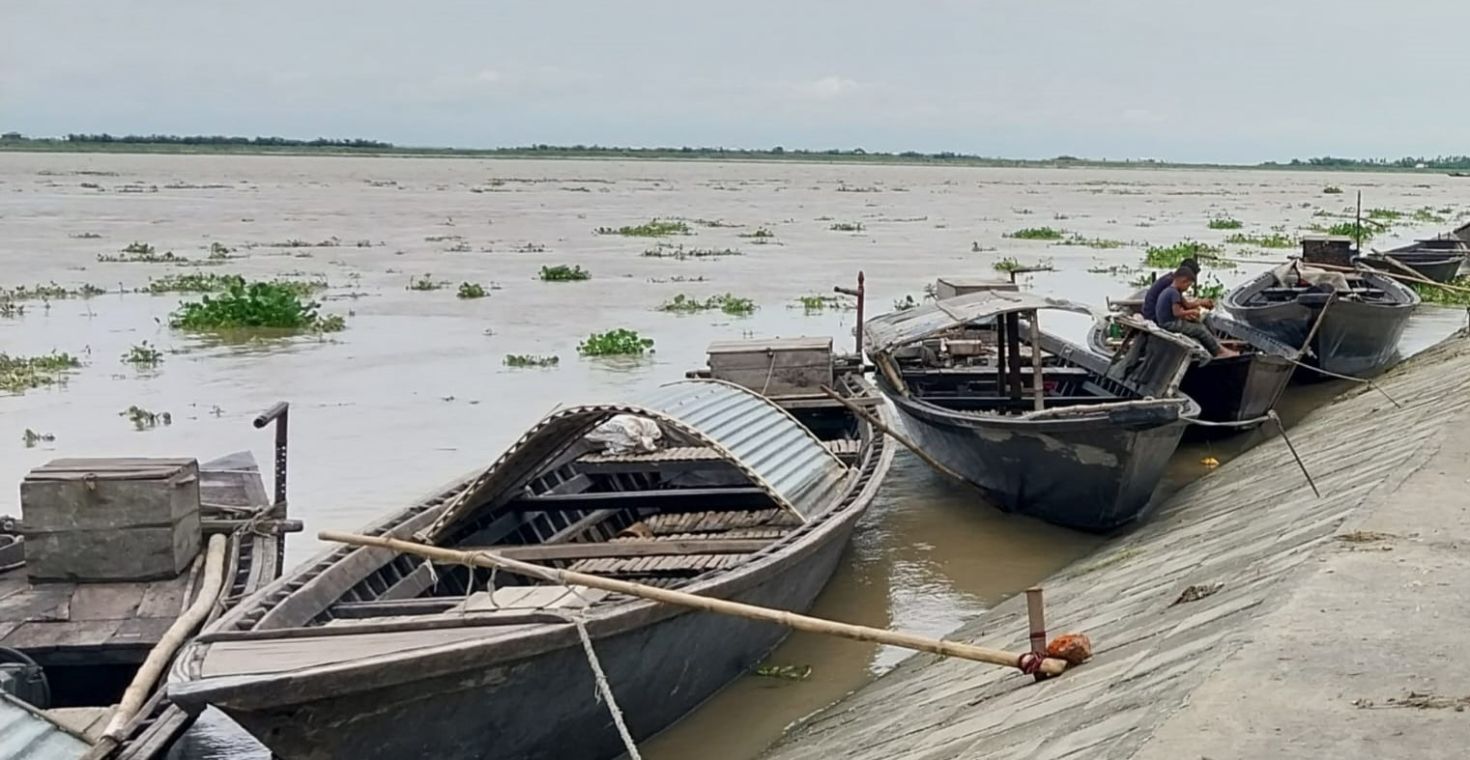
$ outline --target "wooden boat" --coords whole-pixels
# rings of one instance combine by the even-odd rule
[[[1304,350],[1308,362],[1331,373],[1359,377],[1381,370],[1396,359],[1398,343],[1408,320],[1420,300],[1417,293],[1388,276],[1365,268],[1347,274],[1319,269],[1297,261],[1268,271],[1230,290],[1223,303],[1235,317],[1280,342]]]
[[[39,757],[79,758],[101,738],[126,687],[164,633],[201,592],[203,555],[178,576],[149,581],[29,581],[25,559],[26,525],[9,520],[0,532],[0,670],[9,672],[11,692],[0,707],[0,722],[33,732]],[[284,518],[285,502],[271,503],[252,454],[242,452],[198,465],[200,530],[206,535],[227,535],[214,615],[278,577],[283,555],[283,531],[292,527]],[[137,760],[160,757],[192,721],[192,716],[165,700],[161,680],[140,710],[126,722],[121,739],[102,757]],[[92,460],[58,460],[37,471],[50,477],[70,471],[85,478],[82,468],[99,478],[161,460]],[[4,673],[0,671],[0,694],[6,691]]]
[[[1090,314],[1086,306],[1021,292],[980,291],[873,318],[864,325],[867,351],[879,368],[878,387],[894,404],[915,440],[929,455],[975,484],[999,507],[1076,529],[1098,532],[1112,530],[1142,516],[1188,421],[1199,407],[1177,389],[1192,355],[1203,352],[1194,342],[1155,328],[1148,353],[1137,363],[1113,363],[1085,348],[1040,331],[1036,313],[1050,308]]]
[[[1357,261],[1373,268],[1395,274],[1404,274],[1403,267],[1407,267],[1425,278],[1438,282],[1449,282],[1456,278],[1470,252],[1470,246],[1458,237],[1425,239],[1381,253],[1376,252],[1358,258]],[[1401,265],[1396,267],[1394,261]]]
[[[1200,406],[1200,419],[1212,422],[1240,422],[1262,418],[1276,404],[1289,382],[1301,352],[1276,340],[1263,332],[1210,311],[1201,322],[1221,341],[1240,352],[1239,356],[1227,358],[1203,357],[1189,365],[1179,389]],[[1135,362],[1147,350],[1148,334],[1134,321],[1099,318],[1089,333],[1089,348],[1115,362]],[[1145,322],[1139,313],[1145,292],[1141,290],[1129,299],[1109,302],[1113,312]]]
[[[597,689],[578,629],[584,627],[633,738],[642,740],[670,724],[759,662],[787,633],[780,627],[584,589],[541,584],[503,572],[433,564],[383,549],[339,547],[326,551],[223,617],[179,656],[169,696],[195,708],[218,706],[281,758],[539,758],[568,760],[614,758],[625,751]],[[805,391],[769,397],[723,379],[679,381],[624,402],[563,407],[537,423],[488,468],[454,482],[365,529],[368,534],[409,537],[446,547],[490,547],[510,557],[789,610],[806,611],[831,576],[853,529],[889,468],[892,447],[839,404],[818,394],[808,362],[788,374],[788,350],[770,352],[758,343],[745,353],[760,360],[761,384],[771,393],[788,376]],[[827,362],[822,377],[860,404],[880,403],[854,361]],[[655,451],[605,452],[597,442],[611,424],[662,433]]]

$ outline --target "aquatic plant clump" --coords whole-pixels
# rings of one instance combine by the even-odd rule
[[[23,443],[26,448],[33,448],[40,443],[50,443],[56,440],[55,435],[51,434],[38,432],[32,429],[28,428],[24,431],[22,438]]]
[[[1322,193],[1325,194],[1342,194],[1343,190],[1339,187],[1334,185],[1328,185],[1323,188]]]
[[[710,296],[703,301],[680,294],[657,307],[661,311],[676,313],[694,313],[712,310],[718,310],[733,316],[747,316],[753,313],[757,308],[752,299],[735,296],[729,293]]]
[[[1197,299],[1210,299],[1217,300],[1222,299],[1226,291],[1225,285],[1217,277],[1205,273],[1191,288],[1191,297]]]
[[[146,340],[133,346],[121,356],[122,362],[137,367],[155,367],[163,361],[163,353],[151,345]]]
[[[1235,264],[1218,258],[1222,252],[1221,247],[1198,241],[1187,240],[1168,246],[1152,246],[1147,249],[1145,255],[1145,264],[1150,267],[1165,269],[1177,268],[1185,259],[1209,259],[1211,266],[1230,269],[1236,268]]]
[[[1207,227],[1213,230],[1234,230],[1243,228],[1243,223],[1239,220],[1229,217],[1217,217],[1209,220]]]
[[[847,310],[853,307],[837,296],[818,294],[799,296],[796,302],[808,315],[830,309]]]
[[[156,427],[160,424],[166,426],[171,425],[172,421],[171,412],[154,412],[135,405],[131,405],[128,409],[119,412],[119,416],[126,417],[139,431]]]
[[[1080,246],[1098,249],[1115,249],[1128,245],[1123,241],[1099,238],[1089,238],[1073,233],[1055,244],[1065,246]],[[975,244],[972,248],[978,252],[979,245]]]
[[[1049,227],[1035,227],[1033,228],[1023,228],[1003,235],[1003,237],[1015,239],[1029,240],[1056,241],[1065,239],[1065,233],[1061,230]]]
[[[1225,239],[1225,243],[1247,245],[1265,248],[1295,248],[1300,242],[1294,237],[1279,231],[1263,235],[1250,235],[1242,233],[1236,233],[1229,236]]]
[[[13,288],[0,288],[0,300],[9,301],[36,300],[59,300],[73,297],[88,298],[106,293],[105,289],[85,283],[76,288],[67,288],[53,281],[48,283],[30,286],[20,285]]]
[[[670,258],[678,260],[684,260],[690,258],[709,258],[735,256],[744,255],[741,251],[730,249],[691,248],[687,249],[682,245],[674,246],[664,243],[660,243],[655,246],[644,251],[641,256],[659,258]]]
[[[756,240],[767,240],[776,238],[775,233],[764,227],[759,227],[751,232],[743,233],[739,233],[737,237]]]
[[[1360,225],[1355,221],[1341,221],[1328,226],[1318,224],[1310,226],[1311,230],[1328,235],[1349,237],[1361,243],[1369,240],[1375,236],[1378,232],[1373,225],[1367,224]]]
[[[55,384],[63,381],[66,373],[81,366],[81,362],[75,357],[67,353],[53,352],[49,354],[27,357],[0,353],[0,391],[18,394],[23,393],[27,390]]]
[[[110,263],[183,263],[191,261],[186,257],[177,255],[170,251],[159,254],[151,244],[137,242],[133,242],[121,249],[120,253],[115,255],[100,254],[96,257],[99,262]]]
[[[1443,306],[1470,307],[1470,293],[1456,290],[1451,290],[1435,285],[1420,283],[1406,283],[1418,292],[1424,303]],[[1461,276],[1447,284],[1454,287],[1470,289],[1470,276]]]
[[[459,287],[456,294],[457,298],[464,299],[474,299],[483,298],[489,295],[485,287],[477,283],[463,282]]]
[[[556,266],[543,266],[538,275],[540,280],[550,282],[583,281],[591,278],[590,272],[583,269],[579,265],[575,266],[558,265]]]
[[[200,301],[186,301],[170,317],[170,327],[191,331],[209,331],[248,328],[269,328],[302,331],[335,332],[345,328],[345,321],[340,315],[321,315],[318,302],[303,300],[304,295],[296,284],[280,281],[246,282],[242,279],[230,282],[219,295],[204,295]]]
[[[603,235],[619,235],[629,237],[664,237],[674,235],[690,235],[692,231],[688,224],[679,220],[655,219],[644,224],[632,226],[625,226],[617,228],[600,227],[595,230],[596,234]]]
[[[651,352],[654,345],[653,339],[640,336],[637,332],[622,327],[602,333],[593,333],[576,347],[580,355],[589,356],[640,355]]]
[[[831,224],[829,228],[831,231],[848,232],[860,232],[865,230],[864,225],[860,222],[839,222]]]
[[[559,357],[555,355],[529,355],[509,354],[504,357],[504,365],[512,367],[520,368],[537,367],[551,367],[559,365]]]

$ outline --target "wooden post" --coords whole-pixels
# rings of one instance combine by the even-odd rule
[[[1029,641],[1032,652],[1042,655],[1046,653],[1047,641],[1045,626],[1043,599],[1043,590],[1039,587],[1031,587],[1026,590],[1027,605],[1029,628]],[[1034,675],[1038,681],[1046,677],[1039,672]]]
[[[1005,334],[1010,356],[1009,369],[1009,394],[1012,399],[1021,399],[1022,387],[1020,373],[1021,364],[1019,330],[1019,316],[1016,312],[1003,315],[1006,327]]]
[[[1032,380],[1034,400],[1034,411],[1042,411],[1044,407],[1044,386],[1043,365],[1040,344],[1039,310],[1031,310],[1030,315],[1030,348],[1032,355]]]
[[[391,538],[324,531],[318,534],[321,540],[363,547],[376,547],[427,558],[441,563],[493,567],[556,584],[585,586],[700,610],[782,625],[797,630],[895,646],[920,651],[1021,669],[1023,661],[1032,660],[1031,653],[1017,653],[833,621],[785,611],[620,580],[512,560],[487,551],[465,552]],[[1038,663],[1038,672],[1056,676],[1066,669],[1067,663],[1061,659],[1045,658]]]
[[[994,316],[993,328],[996,336],[997,351],[996,360],[997,364],[996,371],[996,395],[1000,397],[1006,395],[1007,385],[1006,373],[1008,364],[1007,344],[1005,326],[1005,314]]]

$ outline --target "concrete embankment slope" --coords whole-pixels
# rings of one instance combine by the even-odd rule
[[[1470,752],[1470,480],[1470,340],[1460,336],[1387,374],[1379,383],[1402,407],[1369,389],[1348,393],[1289,431],[1323,495],[1315,498],[1279,437],[1263,444],[1179,492],[1146,524],[1046,583],[1049,632],[1083,631],[1095,641],[1094,660],[1053,680],[1037,683],[1011,670],[922,654],[798,727],[767,755],[776,760],[867,758],[1092,758],[1158,760],[1284,757],[1463,758]],[[1024,599],[1012,599],[949,637],[1017,651],[1027,648]]]

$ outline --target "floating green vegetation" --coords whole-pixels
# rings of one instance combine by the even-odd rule
[[[1322,193],[1325,194],[1342,194],[1343,190],[1339,187],[1334,185],[1328,185],[1323,188]]]
[[[242,277],[230,281],[218,295],[204,295],[200,301],[185,301],[170,317],[170,325],[174,328],[193,331],[210,331],[249,328],[271,328],[298,331],[336,332],[345,328],[345,320],[339,315],[321,315],[318,302],[306,300],[301,284],[281,280],[246,282]]]
[[[1401,219],[1404,215],[1403,212],[1391,209],[1381,208],[1373,208],[1365,210],[1364,215],[1368,218],[1383,221],[1392,221]]]
[[[692,231],[688,224],[680,220],[662,219],[655,218],[644,224],[633,226],[625,226],[618,228],[600,227],[595,230],[596,234],[603,235],[619,235],[629,237],[664,237],[674,235],[690,235]]]
[[[575,281],[583,281],[591,278],[590,273],[578,266],[555,265],[557,266],[543,266],[539,273],[539,280],[552,282]]]
[[[830,309],[845,310],[852,308],[847,302],[837,296],[820,294],[799,296],[797,302],[808,315]]]
[[[1087,238],[1075,233],[1057,242],[1058,245],[1071,246],[1080,246],[1098,249],[1113,249],[1120,248],[1128,244],[1123,241],[1099,238]]]
[[[1141,271],[1127,282],[1132,287],[1138,288],[1151,286],[1156,279],[1153,274],[1146,271]]]
[[[1446,306],[1457,306],[1470,307],[1470,293],[1459,290],[1452,290],[1436,285],[1417,283],[1409,283],[1419,294],[1424,303]],[[1470,276],[1461,276],[1447,284],[1453,287],[1470,289]]]
[[[84,284],[76,288],[66,288],[53,281],[49,283],[30,286],[20,285],[10,289],[0,288],[0,300],[9,301],[38,300],[57,300],[75,297],[88,298],[105,293],[105,289],[89,284]]]
[[[1098,266],[1089,267],[1086,271],[1092,274],[1105,274],[1114,276],[1134,274],[1140,270],[1136,267],[1124,264],[1114,264],[1116,265]]]
[[[245,247],[291,248],[332,247],[337,247],[341,245],[341,240],[335,236],[331,237],[317,242],[312,242],[301,239],[289,239],[282,241],[269,242],[262,244],[250,244]]]
[[[419,277],[411,277],[410,281],[406,289],[413,291],[434,291],[442,289],[449,285],[449,281],[436,281],[432,279],[432,275],[427,273]]]
[[[69,238],[76,239],[100,239],[103,235],[93,232],[83,232],[79,233],[73,233],[68,235]]]
[[[542,367],[551,367],[559,365],[559,357],[555,355],[531,355],[509,354],[504,357],[504,365],[519,368]]]
[[[245,284],[245,279],[240,275],[195,272],[181,275],[170,275],[150,280],[147,286],[139,291],[153,294],[178,293],[209,293],[222,291],[235,284]],[[280,279],[274,280],[273,284],[290,289],[303,297],[328,287],[328,281],[319,278],[308,280],[292,280]]]
[[[814,668],[810,665],[761,665],[755,669],[754,674],[761,677],[774,678],[789,680],[804,681],[810,678]]]
[[[601,333],[593,333],[576,348],[581,355],[588,356],[640,355],[652,351],[654,343],[653,339],[640,336],[637,332],[622,327]]]
[[[661,242],[653,247],[645,250],[641,255],[646,257],[671,258],[678,260],[684,260],[690,258],[705,258],[735,256],[744,255],[741,251],[731,249],[693,248],[687,249],[682,245],[675,246]]]
[[[1216,217],[1209,220],[1207,227],[1213,230],[1234,230],[1243,228],[1244,224],[1240,220],[1229,217]]]
[[[688,220],[694,224],[702,227],[713,228],[737,228],[744,225],[732,223],[717,219],[713,220],[697,218]]]
[[[1212,266],[1230,269],[1236,268],[1235,264],[1219,258],[1222,251],[1221,247],[1198,241],[1187,240],[1168,246],[1149,246],[1145,254],[1145,266],[1170,269],[1177,268],[1185,259],[1210,259]]]
[[[1225,243],[1254,246],[1264,248],[1295,248],[1300,242],[1294,237],[1278,230],[1269,234],[1259,235],[1251,235],[1240,233],[1234,233],[1225,239]]]
[[[24,316],[26,308],[24,304],[18,304],[6,299],[0,299],[0,318],[14,318]]]
[[[1443,223],[1447,221],[1449,211],[1442,209],[1437,211],[1432,207],[1426,206],[1414,211],[1412,217],[1413,221],[1420,223]]]
[[[209,249],[209,258],[215,260],[231,258],[235,250],[218,242],[212,242]]]
[[[738,237],[749,239],[762,240],[774,239],[776,237],[775,233],[765,227],[759,227],[752,231],[744,233],[739,233]]]
[[[1012,257],[1003,257],[992,265],[996,271],[1011,274],[1039,271],[1050,271],[1052,266],[1049,260],[1031,264],[1026,264]]]
[[[170,251],[159,254],[151,244],[135,242],[124,247],[118,255],[100,254],[96,257],[99,262],[112,263],[167,263],[172,264],[183,263],[190,261],[187,257],[177,255]]]
[[[23,393],[27,390],[55,384],[64,381],[65,373],[80,367],[81,363],[77,358],[65,353],[53,352],[49,354],[29,357],[16,356],[0,353],[0,390],[17,394]]]
[[[1355,221],[1343,221],[1327,226],[1319,224],[1314,224],[1309,227],[1310,230],[1332,236],[1344,236],[1352,238],[1360,242],[1368,241],[1378,232],[1373,225],[1366,224],[1360,225]]]
[[[23,434],[22,440],[26,448],[33,448],[40,443],[48,443],[56,441],[54,434],[41,433],[27,427]]]
[[[1019,229],[1013,232],[1005,233],[1003,237],[1015,239],[1030,240],[1057,241],[1065,239],[1065,233],[1061,230],[1049,227],[1033,227]]]
[[[911,294],[906,294],[903,298],[897,299],[893,302],[893,307],[895,311],[905,311],[915,308],[920,305],[918,300]]]
[[[484,286],[476,283],[466,282],[462,282],[457,291],[456,296],[461,299],[475,299],[487,297],[489,294]]]
[[[153,428],[160,425],[167,426],[172,424],[171,412],[154,412],[135,405],[131,405],[128,409],[119,412],[119,416],[127,418],[139,431]]]
[[[1195,282],[1191,289],[1192,297],[1196,299],[1211,299],[1216,300],[1221,299],[1226,291],[1224,284],[1212,274],[1206,274]]]
[[[679,294],[659,306],[657,310],[675,313],[694,313],[713,310],[718,310],[733,316],[747,316],[753,313],[757,308],[752,299],[735,296],[729,293],[712,296],[702,301],[698,299]]]
[[[865,230],[864,225],[860,222],[837,222],[830,225],[829,230],[843,232],[860,232]]]
[[[147,341],[143,341],[139,344],[134,345],[121,356],[122,363],[130,364],[136,367],[155,367],[163,361],[163,353],[151,345]]]

